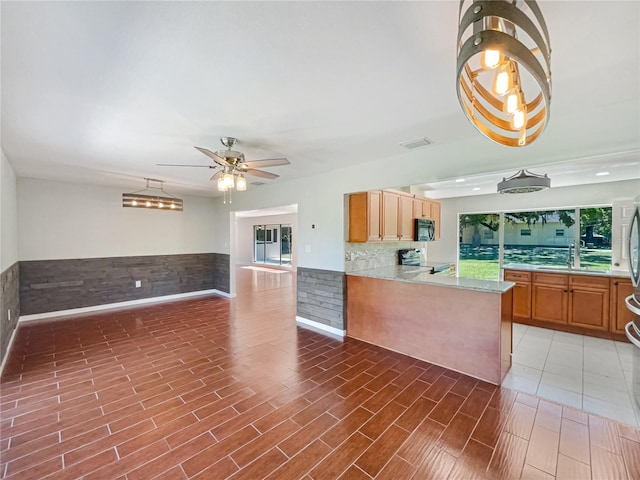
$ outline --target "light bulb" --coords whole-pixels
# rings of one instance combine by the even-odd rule
[[[170,206],[171,209],[175,209],[176,208],[175,203],[172,202]]]
[[[486,69],[493,69],[499,66],[502,60],[502,55],[500,51],[496,50],[489,49],[483,51],[481,55],[481,66]]]
[[[163,206],[164,206],[162,202],[159,202],[158,204],[158,208],[163,208]]]
[[[218,191],[219,191],[223,192],[227,190],[225,179],[223,175],[220,175],[218,178],[217,183]]]
[[[132,206],[137,206],[137,201],[135,200],[132,201]]]
[[[512,90],[507,96],[504,105],[503,112],[513,115],[516,111],[520,109],[521,104],[520,101],[520,97],[518,92]]]
[[[515,130],[517,130],[521,129],[525,126],[526,120],[526,115],[524,110],[520,109],[515,111],[511,119],[511,128]]]
[[[493,90],[495,94],[502,96],[506,94],[512,87],[511,76],[508,66],[501,66],[496,73],[493,86]]]
[[[149,201],[146,202],[146,207],[151,207],[151,202]]]
[[[247,185],[246,180],[242,174],[240,174],[237,179],[236,187],[238,191],[246,191]]]
[[[229,173],[225,173],[224,176],[225,185],[227,189],[232,189],[234,186],[234,178],[233,174]]]

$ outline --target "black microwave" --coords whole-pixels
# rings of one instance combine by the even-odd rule
[[[435,221],[428,219],[416,218],[414,221],[414,241],[435,241]]]

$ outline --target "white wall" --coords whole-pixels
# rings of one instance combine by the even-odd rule
[[[215,216],[219,234],[215,239],[215,252],[229,253],[230,223],[230,212],[250,210],[294,204],[298,204],[298,266],[339,271],[344,271],[344,203],[344,195],[348,193],[384,188],[394,188],[447,178],[445,166],[449,160],[446,152],[437,144],[426,148],[404,153],[393,158],[371,162],[365,165],[355,164],[347,168],[297,180],[260,186],[248,185],[247,191],[234,195],[232,204],[223,204],[221,197],[216,199]],[[620,187],[608,187],[598,184],[576,187],[576,191],[559,188],[537,193],[530,201],[523,195],[508,199],[509,208],[532,208],[536,205],[551,206],[610,204],[614,198],[636,196],[629,191],[637,188],[639,181],[635,180]],[[457,200],[448,208],[449,201],[443,201],[442,229],[445,233],[443,240],[427,245],[427,256],[430,261],[453,261],[456,257],[457,214],[459,210]],[[476,211],[500,211],[506,203],[505,197],[497,194],[460,198],[460,208]],[[478,159],[488,172],[504,169],[504,161],[509,160],[516,168],[522,160],[519,149],[502,149],[487,157]],[[469,147],[464,145],[454,146],[448,148],[462,149]]]
[[[522,194],[506,195],[496,194],[461,197],[441,200],[441,241],[427,244],[427,258],[432,261],[438,260],[455,262],[457,259],[458,213],[487,213],[505,211],[519,211],[533,209],[553,209],[567,207],[611,205],[615,201],[634,198],[640,190],[640,180],[630,180],[628,181],[603,183],[570,187],[552,188],[545,191],[529,194]]]
[[[253,250],[254,246],[253,237],[253,225],[276,224],[292,224],[293,247],[293,260],[292,265],[294,268],[297,264],[298,249],[297,232],[297,214],[284,214],[280,215],[245,217],[236,218],[236,248],[234,260],[236,264],[253,264]]]
[[[184,197],[184,212],[179,212],[126,208],[122,208],[122,189],[117,188],[49,181],[20,177],[17,181],[19,230],[18,234],[20,261],[32,260],[175,254],[214,252],[215,227],[213,213],[214,203],[211,198],[195,197]]]
[[[18,222],[17,199],[17,182],[15,173],[11,165],[5,155],[4,151],[0,150],[1,161],[0,170],[0,271],[3,271],[18,261],[19,257],[18,246]]]

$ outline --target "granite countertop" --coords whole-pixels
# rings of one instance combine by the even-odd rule
[[[513,287],[516,283],[508,281],[497,281],[433,274],[427,273],[426,269],[422,269],[418,266],[406,266],[394,265],[349,272],[346,275],[398,281],[410,283],[416,283],[430,285],[481,291],[492,293],[504,293]]]
[[[511,263],[513,264],[507,264],[502,267],[505,270],[533,271],[543,273],[552,273],[571,274],[612,277],[629,277],[628,273],[622,270],[609,270],[587,269],[578,269],[574,268],[570,269],[565,267],[555,267],[539,265],[521,264]]]

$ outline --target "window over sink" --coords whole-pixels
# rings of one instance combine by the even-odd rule
[[[459,214],[459,276],[490,279],[499,279],[501,265],[513,263],[565,268],[587,268],[597,270],[611,270],[611,247],[612,209],[609,205],[600,207],[582,207],[553,210],[516,211],[497,213]]]

